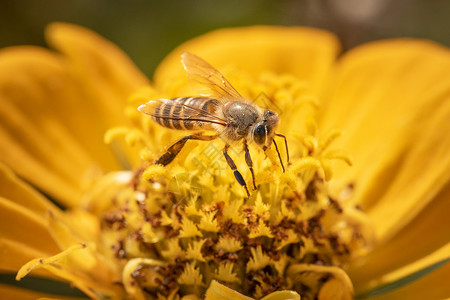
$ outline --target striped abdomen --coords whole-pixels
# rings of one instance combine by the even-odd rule
[[[160,100],[161,102],[156,106],[154,111],[152,114],[152,119],[162,126],[173,129],[184,130],[214,130],[213,124],[219,124],[221,118],[217,116],[217,112],[220,106],[220,102],[218,100],[206,97],[183,97],[169,100]]]

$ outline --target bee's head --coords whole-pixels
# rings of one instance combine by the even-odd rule
[[[275,134],[275,130],[279,123],[279,118],[277,114],[269,110],[264,112],[263,120],[259,122],[254,126],[253,131],[253,139],[255,143],[261,146],[264,150],[270,146],[273,140]]]

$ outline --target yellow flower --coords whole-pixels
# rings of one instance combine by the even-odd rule
[[[430,42],[406,39],[376,42],[359,47],[338,58],[339,46],[335,37],[324,31],[306,28],[254,27],[219,30],[189,41],[173,51],[159,66],[151,84],[118,48],[88,30],[67,24],[52,24],[47,31],[48,42],[57,52],[35,47],[12,47],[0,51],[0,264],[1,272],[0,293],[7,299],[30,299],[42,297],[75,298],[81,294],[68,295],[20,284],[29,277],[68,281],[92,299],[300,299],[349,299],[353,297],[383,299],[437,299],[449,296],[450,256],[449,230],[450,164],[450,57],[448,49]],[[263,107],[270,106],[280,114],[281,122],[278,131],[287,136],[291,161],[286,165],[286,148],[278,147],[287,170],[283,174],[275,149],[264,151],[250,147],[258,190],[250,188],[251,196],[236,182],[221,153],[224,144],[222,140],[188,143],[172,163],[164,167],[152,163],[168,146],[187,133],[163,128],[136,109],[147,100],[198,95],[198,91],[186,79],[179,57],[185,50],[194,53],[219,69],[241,94]],[[252,179],[239,144],[229,151],[248,184]],[[7,279],[17,272],[20,282],[14,285]]]

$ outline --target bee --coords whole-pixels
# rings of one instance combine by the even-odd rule
[[[285,170],[278,147],[274,139],[275,136],[283,138],[286,146],[287,161],[289,164],[289,155],[286,137],[275,132],[279,124],[279,115],[271,110],[264,110],[257,105],[243,98],[220,72],[204,60],[193,54],[186,52],[181,55],[181,61],[189,77],[207,87],[207,96],[183,97],[172,99],[162,99],[152,100],[138,107],[139,111],[151,116],[154,121],[165,128],[194,131],[191,135],[185,136],[169,147],[165,153],[155,161],[155,164],[167,165],[173,161],[188,140],[210,141],[220,137],[226,142],[223,150],[223,154],[238,183],[245,188],[248,198],[250,194],[245,181],[228,152],[230,145],[242,141],[245,154],[245,160],[251,172],[254,190],[256,190],[255,178],[252,161],[248,147],[248,143],[254,143],[259,146],[265,151],[273,144],[277,152],[283,172]],[[204,131],[215,131],[215,135],[206,135]]]

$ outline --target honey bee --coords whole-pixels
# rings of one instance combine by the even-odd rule
[[[180,130],[191,130],[196,132],[182,138],[171,146],[163,155],[156,160],[155,164],[167,165],[173,161],[188,140],[195,140],[210,141],[220,137],[226,142],[223,152],[225,158],[239,184],[245,188],[248,198],[250,194],[245,181],[228,152],[230,145],[242,140],[245,154],[245,160],[251,172],[254,190],[256,188],[253,164],[248,147],[249,142],[255,143],[265,151],[273,143],[277,152],[283,172],[285,170],[278,147],[274,139],[275,136],[283,138],[286,146],[287,162],[289,162],[289,156],[286,137],[275,132],[279,124],[279,115],[270,110],[264,110],[254,103],[244,99],[219,71],[202,59],[193,54],[185,52],[181,56],[181,61],[190,78],[197,81],[207,87],[207,96],[189,97],[183,97],[172,99],[162,99],[152,100],[138,107],[138,110],[151,116],[154,121],[163,127]],[[216,131],[215,135],[206,135],[203,131]]]

